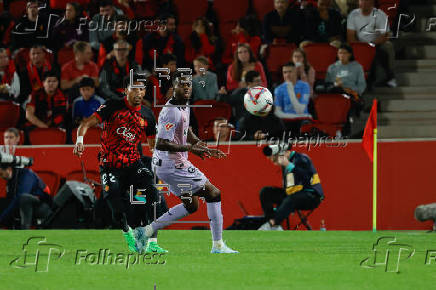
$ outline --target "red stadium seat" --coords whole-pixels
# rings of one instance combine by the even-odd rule
[[[274,3],[273,1],[265,0],[252,0],[254,10],[255,10],[259,20],[263,21],[265,15],[271,11],[274,10]]]
[[[351,43],[351,45],[356,61],[360,63],[362,66],[365,73],[365,76],[367,76],[371,69],[372,64],[375,56],[376,51],[375,47],[371,46],[367,43],[355,42],[356,43]]]
[[[18,19],[22,17],[24,14],[26,10],[27,1],[25,0],[14,0],[9,3],[9,12],[12,16],[14,19]]]
[[[5,198],[6,196],[6,187],[7,183],[5,179],[0,178],[0,198]]]
[[[177,9],[177,12],[180,24],[193,23],[196,18],[200,17],[205,15],[208,7],[208,1],[206,0],[189,0],[189,5],[186,0],[174,0],[174,3]]]
[[[314,128],[315,128],[327,134],[332,137],[336,136],[336,132],[342,129],[347,120],[348,113],[351,105],[350,97],[340,94],[322,94],[317,96],[314,100],[314,105],[316,113],[318,119],[314,120],[312,124],[306,124],[301,127],[301,133],[305,133],[309,132]]]
[[[37,129],[33,129],[29,134],[29,137],[31,145],[64,145],[66,141],[66,132],[56,128],[35,128]]]
[[[100,182],[100,175],[98,171],[92,170],[86,171],[86,176],[87,180],[85,180],[82,170],[74,170],[76,171],[69,172],[66,176],[66,180],[73,180],[83,182],[88,182],[88,181],[96,183],[95,190],[94,192],[97,198],[99,198],[101,193],[101,186],[97,184],[101,183]]]
[[[94,127],[88,129],[85,136],[84,135],[84,140],[85,144],[99,144],[101,143],[101,139],[102,129],[98,127]],[[72,133],[73,144],[74,142],[75,144],[77,137],[77,128],[75,128]]]
[[[194,105],[210,105],[213,107],[193,107],[193,111],[198,123],[198,133],[200,139],[207,140],[214,140],[213,128],[215,119],[219,117],[223,117],[229,120],[231,116],[231,106],[225,103],[212,100],[200,100],[196,102],[195,101]]]
[[[57,54],[57,64],[58,62],[59,66],[63,66],[66,63],[70,61],[75,58],[73,50],[71,47],[64,47],[60,49]]]
[[[316,73],[316,79],[324,79],[327,71],[328,67],[336,61],[337,55],[337,48],[334,47],[326,43],[312,43],[305,46],[304,50],[307,56],[308,61],[314,69]]]
[[[231,22],[231,21],[235,22],[241,18],[241,17],[245,16],[249,7],[249,0],[221,0],[213,2],[213,7],[217,14],[219,22],[222,23],[227,22]]]
[[[7,129],[0,129],[0,145],[4,145],[4,134],[6,130]],[[19,145],[23,145],[24,143],[24,133],[21,129],[20,132],[20,140]]]
[[[44,182],[49,188],[50,190],[50,194],[53,198],[55,196],[59,188],[60,184],[60,176],[56,173],[49,171],[35,171],[35,172]]]
[[[397,15],[398,11],[399,3],[395,3],[397,2],[393,0],[391,0],[380,4],[378,7],[381,10],[385,13],[388,17],[389,26],[391,27],[393,22],[395,19]]]
[[[3,128],[15,127],[19,119],[20,114],[20,110],[19,106],[14,104],[11,102],[4,101],[0,101],[0,129]]]
[[[292,53],[297,46],[294,44],[282,44],[278,45],[270,45],[268,49],[268,55],[266,61],[267,68],[271,75],[273,82],[278,82],[281,78],[281,70],[282,66],[291,60]]]

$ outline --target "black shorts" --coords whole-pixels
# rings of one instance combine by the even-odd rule
[[[130,195],[132,195],[134,200],[138,200],[133,197],[139,192],[141,195],[146,195],[146,204],[150,204],[156,201],[156,189],[154,186],[153,174],[143,163],[140,159],[137,162],[126,168],[122,168],[100,167],[100,171],[103,197],[106,199],[118,196],[130,201]]]

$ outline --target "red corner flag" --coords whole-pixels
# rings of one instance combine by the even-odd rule
[[[366,124],[362,140],[362,146],[368,155],[369,159],[373,162],[374,140],[374,129],[377,129],[377,101],[378,100],[374,99],[370,114]]]

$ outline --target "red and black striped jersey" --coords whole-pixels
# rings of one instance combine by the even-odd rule
[[[135,107],[130,106],[125,96],[124,100],[111,100],[102,105],[94,114],[103,124],[103,130],[101,140],[101,147],[99,155],[100,165],[105,167],[124,168],[129,166],[139,160],[141,156],[138,147],[144,134],[149,138],[154,138],[156,133],[155,122],[152,113],[147,112],[148,108],[140,105]]]

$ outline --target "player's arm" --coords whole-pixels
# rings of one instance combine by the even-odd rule
[[[200,143],[199,145],[206,146],[206,144],[197,136],[193,132],[191,127],[188,128],[187,138],[187,142],[193,145]]]
[[[84,119],[81,123],[77,131],[77,138],[76,145],[75,145],[73,153],[78,156],[82,156],[84,149],[83,139],[88,129],[95,126],[100,123],[100,121],[95,114],[88,118]]]
[[[157,138],[156,145],[156,149],[161,151],[176,152],[190,152],[198,156],[203,159],[204,159],[205,155],[206,157],[210,157],[211,155],[210,150],[206,147],[198,145],[191,145],[193,144],[183,145],[177,144],[166,139],[161,138]]]
[[[26,108],[26,119],[31,123],[39,128],[48,128],[48,125],[39,119],[35,114],[35,107],[31,106],[28,105]]]
[[[191,127],[189,127],[187,137],[187,141],[193,145],[198,145],[203,147],[207,147],[207,144],[197,137],[192,130]],[[213,149],[209,148],[210,157],[211,156],[217,158],[221,158],[226,157],[226,154],[221,151],[217,149]]]
[[[147,138],[147,141],[149,148],[150,151],[153,152],[156,145],[156,139],[154,138]]]

